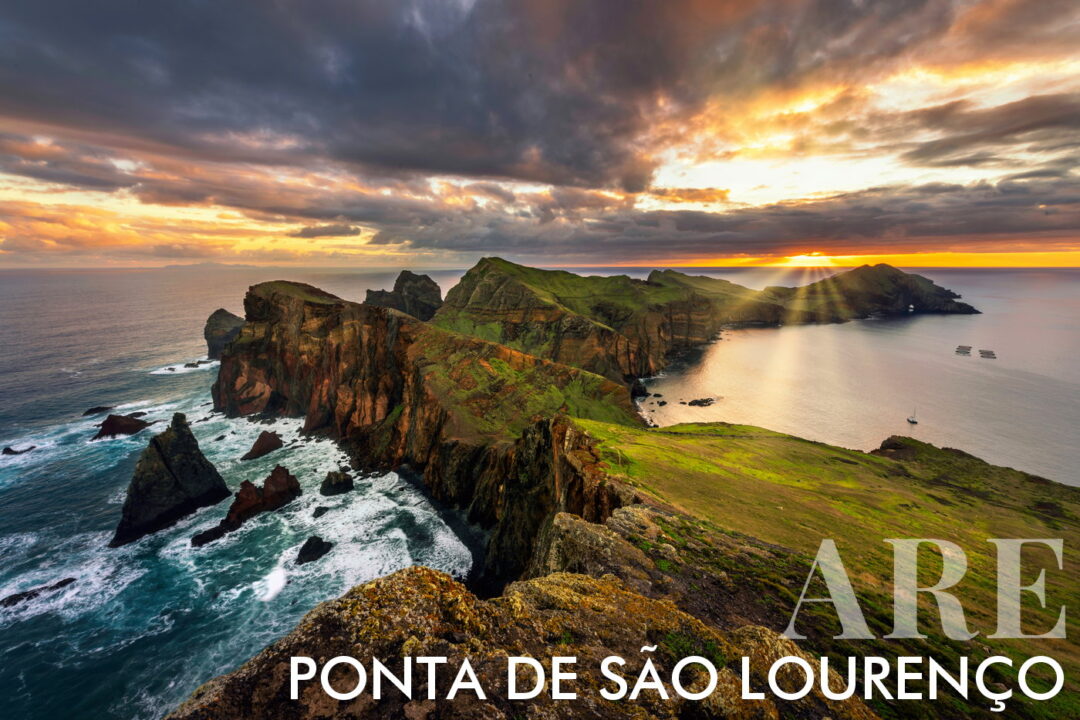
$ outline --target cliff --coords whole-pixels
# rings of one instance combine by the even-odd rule
[[[228,497],[230,493],[218,471],[203,455],[184,415],[176,412],[168,429],[151,439],[138,461],[123,504],[121,519],[109,547],[118,547],[174,524],[179,519],[203,507],[215,504]]]
[[[436,282],[426,275],[419,275],[403,269],[396,280],[392,291],[378,290],[367,290],[365,304],[396,309],[424,321],[430,320],[442,304],[441,290]]]
[[[238,334],[243,324],[243,319],[224,309],[219,308],[209,316],[204,327],[204,338],[207,344],[208,358],[212,360],[220,358],[223,350]]]
[[[975,309],[957,301],[957,295],[919,276],[908,274],[886,265],[864,266],[800,288],[770,288],[758,292],[721,279],[688,275],[672,270],[654,271],[643,281],[624,276],[582,276],[564,271],[550,271],[520,266],[498,258],[485,258],[467,272],[432,320],[438,326],[490,340],[624,382],[659,373],[672,353],[710,342],[725,325],[780,324],[841,321],[881,314],[934,313],[975,313]]]

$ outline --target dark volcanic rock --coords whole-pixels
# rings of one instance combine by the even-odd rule
[[[317,519],[329,512],[330,508],[325,506],[319,506],[315,508],[312,518]]]
[[[281,448],[284,444],[282,439],[276,432],[262,431],[251,448],[245,455],[240,458],[244,461],[256,459],[264,456],[275,450]]]
[[[29,590],[13,594],[0,599],[0,607],[11,607],[33,599],[46,593],[54,592],[74,583],[77,579],[69,577],[61,580],[53,584],[40,586]]]
[[[248,481],[243,481],[224,519],[216,526],[206,531],[199,533],[192,538],[192,545],[198,547],[236,530],[247,520],[262,512],[279,509],[301,495],[301,490],[297,478],[289,473],[287,469],[278,465],[265,480],[261,489]]]
[[[300,565],[315,561],[319,559],[330,551],[333,546],[333,543],[325,541],[319,536],[311,536],[305,542],[299,550],[296,562]]]
[[[4,447],[0,454],[7,456],[14,456],[21,455],[36,449],[36,446],[32,445],[22,449],[15,449],[14,447],[8,446]]]
[[[152,424],[138,418],[146,413],[133,413],[129,415],[120,415],[110,414],[101,425],[99,431],[92,439],[113,438],[119,435],[133,435]]]
[[[83,417],[86,417],[103,413],[113,409],[113,406],[96,406],[86,410],[82,414]]]
[[[348,473],[337,471],[330,471],[320,486],[320,494],[324,496],[332,496],[342,494],[353,490],[354,486],[353,479]]]
[[[689,406],[702,407],[706,407],[711,406],[715,402],[714,398],[704,397],[706,398],[699,398],[691,400],[687,403]]]
[[[416,274],[404,269],[396,279],[393,291],[367,290],[366,304],[396,309],[425,321],[430,320],[442,304],[441,289],[429,276]]]
[[[204,328],[204,337],[207,343],[209,359],[219,359],[225,347],[237,337],[244,323],[243,319],[223,309],[218,309],[209,316]]]
[[[218,471],[203,455],[184,415],[176,413],[168,429],[152,438],[139,460],[128,488],[120,522],[109,547],[118,547],[173,524],[179,519],[203,507],[215,504],[229,496],[229,491]]]

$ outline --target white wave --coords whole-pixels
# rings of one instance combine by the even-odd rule
[[[172,364],[159,367],[149,371],[150,375],[179,375],[202,371],[219,367],[221,362],[215,360],[209,361],[205,356],[194,360],[187,360]],[[186,365],[194,363],[196,367],[186,367]]]
[[[263,602],[267,602],[273,600],[285,587],[287,580],[287,573],[285,568],[280,563],[263,579],[256,584],[255,590],[258,594],[258,599]]]

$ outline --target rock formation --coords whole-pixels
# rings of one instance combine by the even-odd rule
[[[246,461],[260,458],[276,450],[281,448],[284,444],[282,439],[278,433],[270,431],[262,431],[253,444],[250,450],[239,459]]]
[[[244,522],[260,513],[276,510],[284,506],[302,494],[298,481],[285,467],[277,465],[264,481],[261,489],[249,481],[243,481],[225,517],[217,526],[197,534],[192,539],[192,546],[199,547],[238,529]]]
[[[301,547],[298,553],[296,561],[297,565],[301,565],[316,561],[328,553],[333,548],[333,543],[325,541],[320,536],[310,536]]]
[[[348,473],[340,471],[332,471],[328,472],[320,487],[320,494],[324,496],[332,496],[345,493],[351,491],[354,487],[353,478]]]
[[[208,358],[212,360],[219,359],[224,348],[238,336],[244,323],[244,319],[220,307],[209,316],[204,327],[204,338],[207,344]]]
[[[106,412],[114,408],[111,406],[96,406],[88,409],[82,413],[82,416],[85,417],[96,415]]]
[[[429,276],[416,274],[403,269],[396,280],[392,291],[378,290],[367,290],[365,304],[396,309],[424,321],[430,320],[442,304],[441,288]]]
[[[25,454],[37,448],[34,444],[21,449],[17,449],[11,446],[5,446],[0,453],[5,456],[15,456]]]
[[[13,607],[24,602],[31,600],[43,595],[55,592],[76,582],[76,578],[68,577],[54,583],[37,587],[24,591],[10,595],[0,599],[0,607]]]
[[[97,434],[91,439],[96,440],[106,438],[113,438],[119,435],[133,435],[150,426],[152,423],[144,421],[139,418],[146,413],[134,413],[127,415],[120,415],[110,414],[102,423]]]
[[[222,478],[215,468],[203,455],[184,415],[176,412],[168,429],[152,438],[140,457],[128,488],[120,521],[109,547],[117,547],[174,524],[179,519],[203,507],[215,504],[228,497],[230,493]]]

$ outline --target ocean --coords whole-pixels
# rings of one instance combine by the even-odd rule
[[[202,327],[208,313],[221,306],[241,315],[244,290],[255,282],[285,278],[313,284],[348,299],[362,300],[366,288],[389,288],[396,274],[264,268],[97,271],[0,271],[0,446],[37,447],[28,454],[0,458],[0,597],[72,576],[75,584],[0,612],[0,685],[6,689],[5,717],[159,718],[207,679],[233,668],[287,631],[312,607],[357,583],[418,563],[465,578],[471,566],[470,534],[395,473],[364,481],[350,494],[323,499],[316,490],[324,474],[346,460],[331,441],[300,438],[298,420],[276,421],[287,447],[250,464],[237,461],[266,426],[211,414],[209,394],[217,364],[187,370],[182,364],[205,357]],[[1075,271],[926,270],[922,273],[960,293],[984,315],[870,320],[842,324],[735,330],[648,383],[662,397],[645,400],[641,411],[658,423],[716,420],[750,423],[850,447],[870,449],[890,434],[907,434],[1064,482],[1078,484],[1080,401],[1080,274]],[[261,481],[275,464],[285,464],[301,481],[303,496],[279,512],[263,514],[220,541],[192,550],[189,536],[218,522],[229,503],[202,510],[176,526],[118,550],[107,548],[136,459],[153,432],[178,411],[185,412],[206,455],[234,490],[243,479]],[[133,437],[91,442],[99,417],[81,417],[84,409],[101,405],[145,413],[157,425]],[[753,287],[804,282],[815,277],[800,270],[699,270]],[[336,545],[321,561],[298,568],[293,561],[301,542],[316,533]],[[462,272],[429,273],[447,290]],[[699,409],[678,402],[713,396],[713,405]],[[960,343],[976,346],[971,358],[953,354]],[[998,360],[980,359],[978,348],[995,349]],[[333,508],[317,521],[311,515],[318,504]],[[914,410],[920,424],[905,422]]]

